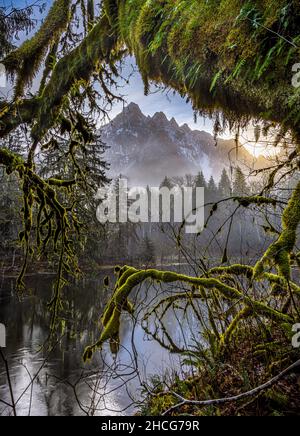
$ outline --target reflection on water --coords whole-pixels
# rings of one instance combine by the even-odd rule
[[[133,403],[141,399],[141,383],[152,374],[163,374],[166,370],[171,371],[176,368],[181,368],[178,356],[170,354],[154,341],[150,341],[138,323],[134,331],[134,349],[132,345],[132,320],[126,315],[122,318],[121,333],[121,351],[115,359],[106,348],[102,353],[98,353],[90,364],[82,364],[82,353],[85,346],[93,342],[99,334],[97,321],[108,297],[108,291],[102,288],[103,274],[94,279],[85,280],[71,286],[66,291],[65,316],[61,326],[61,338],[52,351],[42,347],[49,335],[49,315],[46,306],[51,290],[52,278],[39,275],[27,279],[27,287],[29,295],[19,300],[14,294],[14,280],[6,280],[2,282],[0,290],[0,321],[7,326],[7,347],[4,351],[9,363],[13,391],[18,415],[79,415],[86,414],[109,415],[123,415],[135,413]],[[0,360],[0,400],[11,402],[4,364]],[[12,414],[11,408],[0,402],[0,415]],[[148,286],[137,298],[148,299],[152,288]]]

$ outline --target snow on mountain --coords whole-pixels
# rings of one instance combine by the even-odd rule
[[[218,179],[223,168],[237,164],[235,149],[236,145],[234,140],[227,140],[219,139],[217,145],[212,135],[203,131],[193,130],[186,124],[179,126],[175,119],[168,120],[164,112],[157,112],[152,117],[144,115],[137,104],[131,102],[119,115],[102,129],[102,139],[109,147],[104,158],[110,163],[110,172],[108,176],[115,177],[121,174],[129,178],[131,184],[144,186],[148,184],[156,187],[165,176],[183,176],[187,174],[197,174],[201,169],[207,178],[211,175]],[[244,148],[240,148],[238,155],[238,164],[252,167],[264,164],[258,161]]]

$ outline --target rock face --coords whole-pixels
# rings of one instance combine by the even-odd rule
[[[215,179],[218,179],[223,168],[237,163],[249,167],[256,167],[258,163],[246,149],[240,147],[238,155],[238,162],[236,161],[235,140],[218,140],[217,146],[212,135],[203,131],[193,130],[186,124],[179,126],[175,119],[168,120],[164,112],[156,112],[153,117],[144,115],[137,104],[131,102],[118,116],[103,128],[102,138],[109,148],[105,155],[105,159],[110,163],[110,178],[121,174],[129,178],[131,184],[144,186],[148,184],[157,187],[164,177],[183,176],[187,174],[197,174],[201,169],[207,178],[213,175]]]

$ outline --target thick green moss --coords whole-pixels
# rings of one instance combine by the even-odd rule
[[[276,242],[270,246],[262,258],[255,267],[254,272],[254,278],[258,277],[263,274],[265,265],[272,265],[274,263],[278,270],[279,275],[289,281],[291,278],[291,267],[290,256],[296,244],[297,231],[300,221],[300,182],[299,182],[290,199],[288,205],[284,211],[282,218],[282,232]]]
[[[23,265],[17,280],[16,286],[18,290],[23,290],[24,286],[24,277],[29,259],[29,255],[33,253],[33,243],[32,234],[34,229],[36,236],[36,250],[38,254],[43,254],[51,241],[54,252],[59,251],[58,273],[54,288],[53,297],[49,305],[52,310],[52,316],[51,327],[53,327],[59,309],[61,304],[60,292],[64,284],[66,283],[63,277],[64,272],[76,274],[78,270],[75,254],[72,249],[70,235],[71,229],[80,230],[81,224],[74,213],[73,208],[66,207],[59,201],[56,189],[65,188],[69,189],[74,184],[74,180],[64,181],[55,179],[43,180],[23,158],[14,153],[9,150],[2,148],[0,151],[0,165],[5,165],[7,173],[17,172],[22,183],[23,199],[23,206],[22,210],[23,218],[23,231],[20,233],[19,238],[24,247],[24,260]],[[33,212],[35,206],[37,209],[36,222]]]
[[[18,171],[22,173],[24,170],[24,163],[23,159],[19,156],[15,154],[8,149],[4,148],[0,148],[0,164],[5,166],[7,174],[10,174],[14,172],[14,171]]]
[[[70,0],[55,0],[42,26],[34,35],[31,39],[27,40],[17,49],[8,55],[3,62],[7,70],[7,72],[13,75],[17,72],[17,81],[15,87],[15,95],[19,96],[23,94],[25,86],[31,83],[39,68],[46,54],[49,47],[60,38],[61,35],[66,28],[70,18]]]
[[[210,115],[215,115],[219,127],[220,111],[232,127],[246,124],[251,117],[279,122],[284,130],[291,129],[299,139],[300,102],[299,91],[292,86],[292,66],[299,61],[299,50],[300,44],[299,23],[300,9],[298,0],[248,0],[244,2],[235,0],[104,0],[101,18],[90,31],[80,45],[58,62],[53,71],[44,92],[40,97],[38,107],[33,110],[30,118],[38,120],[33,133],[33,137],[41,137],[56,121],[64,98],[78,81],[87,81],[98,64],[105,61],[113,64],[112,46],[126,47],[135,57],[145,83],[146,91],[150,80],[170,86],[191,100],[195,109]],[[18,72],[17,88],[20,94],[23,87],[34,75],[53,39],[58,38],[68,21],[68,0],[57,0],[44,23],[34,37],[8,56],[5,61],[8,71]]]
[[[247,197],[235,197],[234,200],[236,201],[242,206],[246,208],[252,205],[262,206],[263,205],[271,205],[275,207],[276,207],[277,203],[277,199],[268,198],[261,196],[251,196]]]
[[[229,342],[237,327],[240,321],[247,318],[253,314],[251,307],[245,307],[238,313],[232,321],[228,328],[226,329],[225,333],[221,336],[220,341],[220,345],[221,349],[225,347]]]
[[[123,0],[118,3],[119,7],[118,21],[120,34],[136,59],[147,86],[148,79],[172,86],[181,93],[190,97],[196,109],[207,111],[210,115],[215,111],[221,110],[233,124],[237,122],[246,122],[250,116],[277,121],[298,131],[298,117],[294,112],[299,106],[299,96],[291,84],[291,66],[298,61],[300,36],[297,22],[300,12],[298,1],[251,0],[244,2],[237,0],[206,1],[202,0]]]

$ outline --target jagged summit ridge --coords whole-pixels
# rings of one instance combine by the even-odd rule
[[[111,164],[110,176],[114,177],[120,174],[128,176],[132,183],[144,185],[158,183],[166,176],[183,176],[188,173],[195,174],[202,169],[207,178],[212,174],[218,178],[224,166],[229,165],[235,155],[230,152],[235,149],[235,140],[219,140],[217,148],[212,135],[204,131],[192,130],[186,123],[180,126],[174,118],[168,119],[164,112],[158,111],[152,116],[147,116],[143,114],[139,106],[135,103],[129,103],[118,116],[103,128],[102,135],[103,141],[110,147],[106,154],[105,158]],[[239,159],[248,166],[253,164],[254,158],[245,149],[241,149]]]

